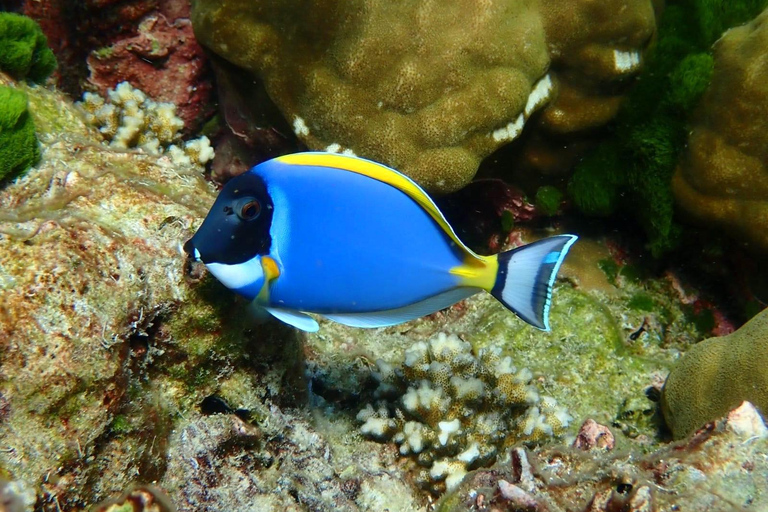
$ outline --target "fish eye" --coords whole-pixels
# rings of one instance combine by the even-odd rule
[[[259,216],[261,209],[260,203],[254,198],[249,197],[239,199],[237,202],[234,209],[240,219],[246,221],[253,220]]]

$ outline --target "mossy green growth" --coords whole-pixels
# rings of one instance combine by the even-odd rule
[[[10,87],[0,86],[0,181],[16,177],[39,160],[40,152],[33,121],[27,109],[27,95],[23,92]]]
[[[677,439],[685,437],[708,422],[717,419],[746,400],[751,402],[764,413],[768,410],[768,325],[768,310],[764,310],[732,334],[705,340],[693,346],[678,363],[667,378],[662,393],[661,405],[665,419]]]
[[[38,83],[42,82],[53,72],[57,64],[56,58],[48,46],[46,37],[37,23],[32,19],[22,15],[6,12],[0,12],[0,70],[12,76],[18,80],[28,79]]]
[[[118,435],[123,435],[129,433],[132,429],[131,425],[127,417],[123,415],[117,415],[115,417],[110,425],[110,429],[113,434]]]
[[[542,186],[537,189],[535,200],[535,204],[538,210],[543,214],[547,216],[553,216],[558,212],[563,197],[563,193],[555,187],[551,186]]]
[[[628,308],[635,310],[649,312],[654,310],[655,304],[651,296],[646,293],[640,292],[633,295],[630,299],[628,303]]]
[[[727,1],[723,0],[685,0],[669,3],[659,24],[657,43],[648,56],[641,76],[609,131],[607,139],[578,164],[568,186],[568,192],[574,203],[584,214],[596,216],[607,216],[622,210],[644,227],[652,253],[657,256],[674,247],[679,239],[680,227],[674,220],[674,203],[671,187],[671,179],[680,152],[685,145],[687,133],[686,118],[708,86],[713,70],[711,45],[727,28],[749,21],[768,5],[768,0]]]

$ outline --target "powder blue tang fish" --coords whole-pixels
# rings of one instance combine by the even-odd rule
[[[573,235],[554,236],[495,256],[478,256],[461,242],[431,198],[412,180],[389,167],[361,158],[321,152],[291,154],[266,161],[226,183],[198,231],[183,247],[188,254],[203,262],[219,281],[284,322],[306,331],[318,331],[317,321],[305,313],[317,313],[342,324],[358,327],[380,327],[398,324],[438,311],[485,289],[522,319],[540,329],[549,330],[548,316],[553,282],[569,248],[578,238]]]

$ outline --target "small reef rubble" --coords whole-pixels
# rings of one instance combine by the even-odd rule
[[[684,440],[643,455],[632,456],[618,446],[614,450],[565,448],[561,447],[529,450],[519,447],[512,450],[507,460],[492,467],[470,473],[454,491],[446,494],[434,507],[437,512],[466,512],[480,510],[525,510],[529,512],[560,512],[568,510],[582,510],[588,512],[608,512],[618,510],[629,512],[650,512],[658,510],[714,510],[725,511],[762,510],[768,507],[768,491],[763,484],[768,475],[768,429],[754,406],[747,401],[724,417],[710,423]]]
[[[521,441],[535,442],[562,435],[573,418],[551,397],[541,396],[532,384],[533,374],[527,369],[516,369],[510,356],[502,357],[498,347],[484,349],[474,356],[470,344],[453,335],[439,334],[426,342],[417,342],[406,351],[404,363],[397,368],[381,360],[377,361],[378,371],[374,374],[379,383],[374,395],[379,398],[375,407],[369,404],[357,414],[357,419],[363,423],[360,430],[364,435],[382,441],[395,441],[402,455],[411,455],[419,465],[426,468],[415,477],[420,485],[438,495],[455,487],[470,468],[492,464],[500,452]]]

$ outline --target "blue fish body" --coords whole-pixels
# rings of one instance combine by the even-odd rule
[[[231,180],[222,191],[196,234],[185,246],[186,252],[203,261],[218,280],[280,319],[306,331],[318,330],[316,321],[304,313],[317,313],[344,324],[360,327],[376,327],[397,324],[441,309],[482,290],[487,290],[525,320],[542,329],[548,329],[548,311],[552,285],[559,266],[576,237],[570,234],[553,237],[501,255],[486,257],[475,254],[460,241],[431,199],[410,179],[388,167],[360,158],[327,153],[299,153],[270,160]]]

